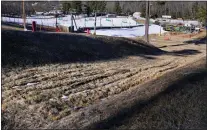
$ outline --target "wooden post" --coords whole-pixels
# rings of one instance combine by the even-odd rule
[[[102,15],[100,18],[100,28],[101,26],[101,19]]]
[[[161,36],[161,22],[160,25],[160,32],[159,36]]]
[[[72,15],[72,18],[74,21],[75,26],[77,30],[78,30],[76,22],[74,17]],[[73,30],[74,32],[74,27]]]
[[[94,35],[96,35],[96,10],[95,12],[95,16],[94,29]]]
[[[86,16],[85,18],[85,29],[86,27]]]
[[[40,31],[42,30],[43,25],[42,18],[41,20]]]
[[[57,27],[57,10],[55,15],[56,17],[56,29]]]
[[[148,44],[149,42],[149,33],[148,35],[149,31],[149,1],[147,1],[146,4],[146,13],[145,26],[145,40]]]
[[[71,12],[71,31],[73,27],[73,14]],[[72,30],[72,32],[73,32],[73,31]]]
[[[25,9],[24,0],[22,1],[23,3],[22,2],[23,6],[22,4],[23,8],[23,15],[22,18],[23,16],[23,21],[24,31],[28,30],[26,28],[26,20]]]

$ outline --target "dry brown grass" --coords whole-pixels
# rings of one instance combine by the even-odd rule
[[[182,56],[168,55],[163,54],[162,56],[150,55],[152,59],[148,59],[142,56],[136,55],[128,55],[121,59],[111,59],[108,61],[90,62],[64,63],[50,62],[34,66],[3,67],[2,76],[2,103],[4,112],[3,113],[5,120],[5,127],[9,126],[12,120],[14,120],[10,126],[14,128],[42,128],[55,120],[59,120],[93,104],[101,101],[114,95],[116,95],[128,90],[138,85],[146,82],[152,79],[157,78],[163,74],[173,70],[179,67],[192,62],[196,59],[204,56],[205,54],[203,50],[205,46],[200,46],[200,49],[190,45],[189,47],[192,47],[197,49],[202,52],[196,55]],[[101,37],[91,37],[101,44],[103,42],[110,45],[114,42],[120,42],[128,44],[135,44],[131,41],[124,39]],[[83,52],[89,57],[94,54],[98,57],[104,56],[104,51],[99,55],[97,50],[91,53],[89,49],[86,48],[82,50],[78,45],[74,50]],[[115,54],[119,55],[118,50],[121,49],[123,53],[130,54],[132,48],[134,54],[136,51],[132,47],[126,48],[129,46],[117,46],[115,45],[111,47],[117,51]],[[54,49],[58,45],[44,44],[45,47],[50,47]],[[143,45],[136,43],[137,51],[146,51],[137,48],[144,46]],[[14,52],[15,55],[11,54],[16,58],[19,56],[19,52]],[[17,34],[26,37],[28,35],[19,33]],[[79,43],[86,42],[82,38],[83,42],[80,39]],[[11,57],[10,61],[18,61],[13,59]],[[68,47],[67,42],[63,44]],[[6,57],[3,57],[6,64]],[[73,44],[70,43],[71,49]],[[7,33],[10,37],[10,32]],[[78,38],[78,35],[73,37]],[[44,54],[42,51],[40,54]],[[38,53],[39,50],[36,48]],[[47,33],[47,38],[49,37]],[[12,41],[7,41],[8,43]],[[53,51],[57,52],[58,50]],[[148,48],[141,48],[144,49]]]
[[[180,79],[180,81],[176,82],[171,86],[168,86],[173,90],[165,92],[148,104],[144,106],[141,110],[134,111],[132,115],[125,119],[124,120],[120,119],[120,122],[115,124],[110,128],[117,129],[206,129],[207,121],[207,116],[206,118],[207,112],[206,96],[207,90],[207,72],[203,72],[199,73],[190,74],[192,75],[187,77],[189,78]]]
[[[59,115],[58,116],[62,115],[66,109],[71,109],[72,112],[74,107],[83,107],[87,106],[95,101],[105,98],[111,95],[118,94],[132,87],[149,79],[154,77],[167,69],[171,69],[176,67],[176,65],[168,65],[171,63],[163,63],[159,65],[153,66],[147,66],[143,68],[137,67],[136,68],[136,64],[126,64],[117,68],[113,67],[115,63],[106,63],[107,66],[99,64],[99,68],[94,65],[85,65],[81,67],[81,71],[78,71],[72,72],[76,68],[67,67],[64,65],[59,65],[57,70],[57,67],[53,68],[50,65],[50,71],[45,73],[44,67],[38,67],[35,72],[30,69],[22,71],[15,75],[8,75],[8,77],[2,78],[3,88],[3,104],[7,104],[14,103],[18,100],[21,100],[27,105],[39,106],[39,104],[47,104],[50,109],[60,107],[58,111]],[[49,101],[53,99],[57,101],[59,105],[53,106]],[[61,98],[64,94],[67,98],[63,100]],[[28,86],[27,83],[36,83],[36,84]],[[71,107],[66,105],[71,104]],[[144,74],[149,73],[147,76]],[[43,116],[47,116],[47,114]]]

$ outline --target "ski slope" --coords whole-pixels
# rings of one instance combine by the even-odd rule
[[[124,27],[140,25],[131,17],[123,17],[111,18],[101,17],[97,17],[96,22],[96,26],[99,27]],[[33,22],[31,21],[36,21],[37,24],[42,25],[55,27],[56,25],[56,18],[55,18],[52,16],[35,16],[33,17],[27,17],[26,22],[27,24],[31,24]],[[76,31],[78,28],[87,27],[94,27],[95,19],[94,17],[89,17],[85,18],[77,16],[76,18],[75,16],[75,20],[77,27],[77,29],[74,22],[73,24]],[[67,17],[63,17],[57,18],[57,21],[58,25],[69,26],[67,27],[71,26],[71,16],[69,15],[65,16]],[[2,17],[2,20],[6,22],[15,22],[20,24],[24,23],[23,22],[22,18],[18,18]]]
[[[102,29],[96,30],[96,34],[99,35],[113,36],[120,37],[131,37],[144,36],[145,34],[145,26],[139,26],[141,27],[127,28],[111,29]],[[149,26],[149,34],[159,34],[161,30],[161,33],[167,32],[163,30],[163,28],[158,25],[153,25],[153,24]],[[94,33],[94,30],[91,30],[91,33]]]
[[[111,18],[107,18],[104,16],[102,17],[97,17],[96,22],[96,26],[99,27],[122,27],[124,28],[102,29],[96,30],[96,34],[99,35],[113,36],[122,37],[130,37],[143,36],[145,32],[145,25],[137,23],[132,17],[121,17]],[[33,21],[36,21],[37,24],[40,25],[56,27],[56,19],[52,16],[34,16],[32,17],[27,17],[26,22],[28,24],[32,24]],[[76,27],[74,23],[72,24],[75,26],[74,29],[76,30],[79,28],[86,27],[94,27],[95,19],[94,17],[89,17],[85,18],[80,16],[75,17],[77,28]],[[65,17],[57,18],[57,21],[58,25],[60,25],[67,26],[67,27],[71,26],[71,17],[72,16],[68,15]],[[152,24],[149,28],[149,34],[156,34],[165,32],[161,26],[155,25]],[[6,17],[2,17],[2,21],[9,22],[14,22],[19,24],[23,24],[23,22],[22,18],[16,18]],[[130,28],[125,28],[127,27],[134,26],[138,26],[138,25],[144,25],[138,27]],[[91,30],[91,34],[92,33],[95,31]]]

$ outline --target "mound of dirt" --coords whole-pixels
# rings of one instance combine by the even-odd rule
[[[148,44],[143,41],[137,41],[124,38],[118,38],[102,36],[94,36],[90,37],[81,35],[57,33],[48,33],[34,32],[36,33],[20,31],[12,30],[2,30],[2,65],[17,66],[33,65],[37,65],[51,63],[63,63],[91,61],[104,60],[109,60],[123,57],[131,55],[158,55],[163,52],[163,51],[153,46]]]

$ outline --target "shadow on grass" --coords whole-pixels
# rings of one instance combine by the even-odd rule
[[[168,52],[169,55],[181,56],[188,55],[194,55],[202,52],[200,52],[200,51],[192,49],[184,49],[182,50],[176,51]]]
[[[156,58],[151,56],[167,54],[167,52],[161,50],[152,45],[148,44],[141,40],[140,41],[124,38],[112,37],[102,36],[90,37],[82,35],[71,34],[59,33],[51,33],[37,32],[33,33],[29,31],[25,32],[24,31],[10,30],[2,30],[2,67],[7,66],[17,67],[18,66],[34,66],[53,63],[62,63],[60,64],[75,62],[88,62],[104,60],[111,60],[120,58],[128,56],[139,56],[151,60]],[[193,50],[184,50],[179,52],[168,53],[174,55],[192,55],[200,52]]]
[[[118,114],[111,117],[107,119],[97,123],[93,124],[87,128],[92,129],[113,129],[121,127],[119,126],[127,125],[131,126],[134,123],[134,124],[139,123],[143,123],[138,121],[135,122],[130,122],[130,120],[128,120],[132,117],[136,117],[135,118],[139,116],[140,112],[146,111],[147,108],[146,107],[154,102],[155,102],[159,100],[168,100],[169,104],[167,105],[170,105],[170,98],[177,98],[173,96],[175,95],[173,94],[179,92],[183,93],[181,96],[185,94],[185,91],[193,91],[197,90],[199,94],[200,90],[198,88],[196,89],[195,83],[201,82],[207,79],[207,72],[206,70],[198,73],[192,73],[180,79],[174,83],[170,83],[170,84],[165,90],[150,98],[149,100],[141,101],[137,103],[136,103],[129,108],[126,108],[119,111]],[[187,83],[194,84],[194,90],[188,86],[187,87],[185,86]],[[153,120],[154,121],[163,121],[158,117]],[[154,110],[155,114],[154,112],[155,115],[159,113],[161,111],[157,110]],[[152,116],[154,114],[152,113],[147,113]],[[142,126],[142,124],[137,124],[137,126]],[[165,98],[165,97],[167,94],[169,98]],[[140,121],[145,120],[146,117],[143,119]],[[145,121],[143,125],[146,125],[146,123]],[[203,91],[207,91],[203,88]],[[168,104],[162,104],[165,106]],[[148,116],[149,115],[144,115],[144,116]],[[150,122],[148,125],[151,125]],[[150,128],[151,128],[151,126],[147,127]],[[164,115],[167,114],[166,112]],[[197,94],[196,91],[195,94]],[[176,107],[179,108],[179,106]],[[137,120],[133,118],[135,120],[133,121]],[[171,108],[174,109],[176,108]],[[170,112],[169,110],[168,113]]]
[[[197,45],[200,44],[206,44],[207,42],[207,37],[202,37],[204,38],[199,38],[192,40],[184,41],[184,43],[189,44],[193,44],[193,43]]]
[[[2,65],[20,66],[31,65],[37,65],[53,63],[59,63],[82,62],[86,62],[104,60],[108,60],[120,58],[125,56],[134,55],[160,55],[163,51],[153,46],[147,44],[142,41],[131,40],[124,38],[117,38],[100,36],[94,37],[89,37],[81,35],[57,33],[51,33],[35,32],[37,33],[19,31],[9,30],[2,30]]]
[[[158,47],[161,48],[172,47],[176,46],[180,46],[192,44],[198,45],[203,44],[207,44],[207,37],[202,37],[204,38],[197,38],[192,40],[184,41],[183,44],[170,45],[166,46]]]

